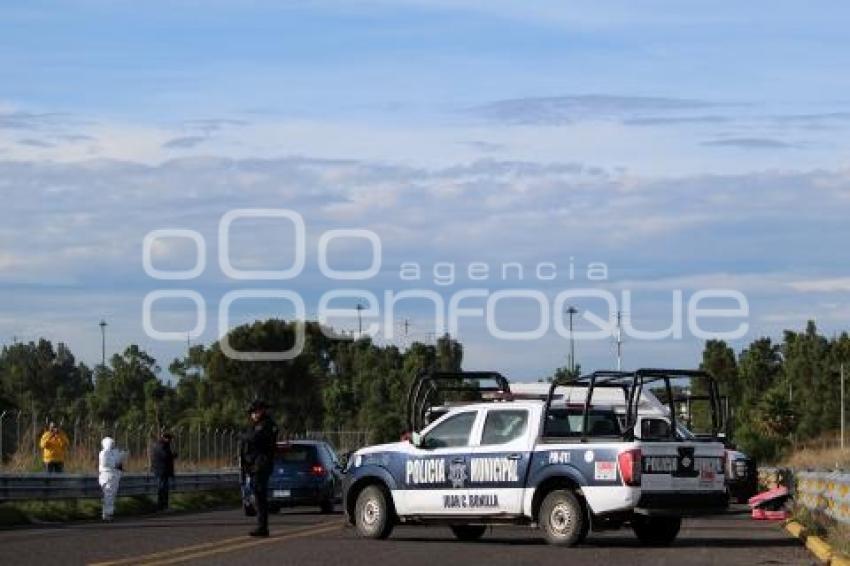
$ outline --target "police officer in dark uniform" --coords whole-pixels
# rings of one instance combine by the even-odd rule
[[[246,473],[250,476],[257,516],[258,528],[250,532],[250,536],[263,537],[269,536],[268,525],[268,481],[272,472],[275,448],[279,428],[268,414],[268,406],[263,401],[257,400],[249,406],[249,411],[252,427],[246,434],[243,440],[243,465]]]

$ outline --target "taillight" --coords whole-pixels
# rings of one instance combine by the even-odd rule
[[[321,477],[325,475],[325,468],[321,465],[313,465],[311,468],[311,474],[314,476]]]
[[[639,486],[641,483],[641,453],[640,449],[631,449],[618,454],[618,464],[621,476],[625,485],[630,486]]]

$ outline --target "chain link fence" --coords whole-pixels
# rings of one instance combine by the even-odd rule
[[[337,454],[342,455],[360,448],[369,444],[369,431],[357,430],[339,430],[337,431],[308,431],[303,433],[287,434],[281,435],[281,440],[320,440],[325,441],[335,448]]]
[[[145,472],[149,467],[150,451],[159,434],[155,425],[127,425],[78,419],[73,421],[55,421],[68,437],[69,443],[65,461],[65,471],[82,473],[95,471],[102,438],[109,436],[115,439],[118,448],[129,453],[127,471]],[[177,455],[176,466],[181,471],[214,470],[235,468],[238,460],[239,440],[243,430],[232,428],[219,428],[190,424],[169,428],[173,435],[172,448]],[[47,429],[48,421],[37,414],[20,411],[5,411],[0,414],[0,469],[7,472],[24,472],[41,471],[43,467],[39,442],[42,433]],[[340,455],[365,445],[369,436],[368,431],[343,431],[312,431],[281,435],[281,440],[309,439],[328,441]]]

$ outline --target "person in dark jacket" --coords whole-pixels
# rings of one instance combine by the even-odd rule
[[[157,507],[159,511],[163,511],[168,508],[170,483],[174,476],[174,462],[176,455],[172,449],[171,443],[173,438],[172,434],[168,432],[164,432],[153,448],[151,454],[151,470],[157,481]]]
[[[250,536],[263,537],[269,536],[268,523],[268,482],[272,471],[278,431],[277,426],[268,413],[268,406],[262,401],[256,400],[249,407],[251,426],[243,439],[243,463],[246,472],[249,476],[253,493],[257,515],[257,529],[250,532]]]

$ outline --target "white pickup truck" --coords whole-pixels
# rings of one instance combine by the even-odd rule
[[[644,387],[663,381],[669,390],[672,381],[704,374],[698,372],[652,369],[633,372],[598,372],[585,377],[552,383],[546,399],[513,400],[508,390],[488,401],[460,403],[406,441],[364,448],[351,455],[345,471],[343,488],[346,517],[362,537],[387,538],[395,524],[446,523],[460,540],[480,538],[490,523],[526,524],[539,527],[548,543],[570,546],[581,542],[590,531],[631,525],[639,540],[649,545],[670,544],[678,534],[682,516],[723,511],[727,503],[724,481],[724,448],[721,442],[680,440],[675,433],[675,411],[670,412],[672,423],[663,437],[639,439],[633,434]],[[594,404],[594,391],[619,391],[626,401],[625,427],[613,407]],[[567,402],[555,392],[562,386],[586,388],[582,403]],[[461,384],[480,381],[483,374],[458,373],[436,375]],[[415,384],[423,394],[414,394],[413,406],[422,414],[418,399],[435,389]],[[448,387],[448,391],[465,391],[464,387]]]

